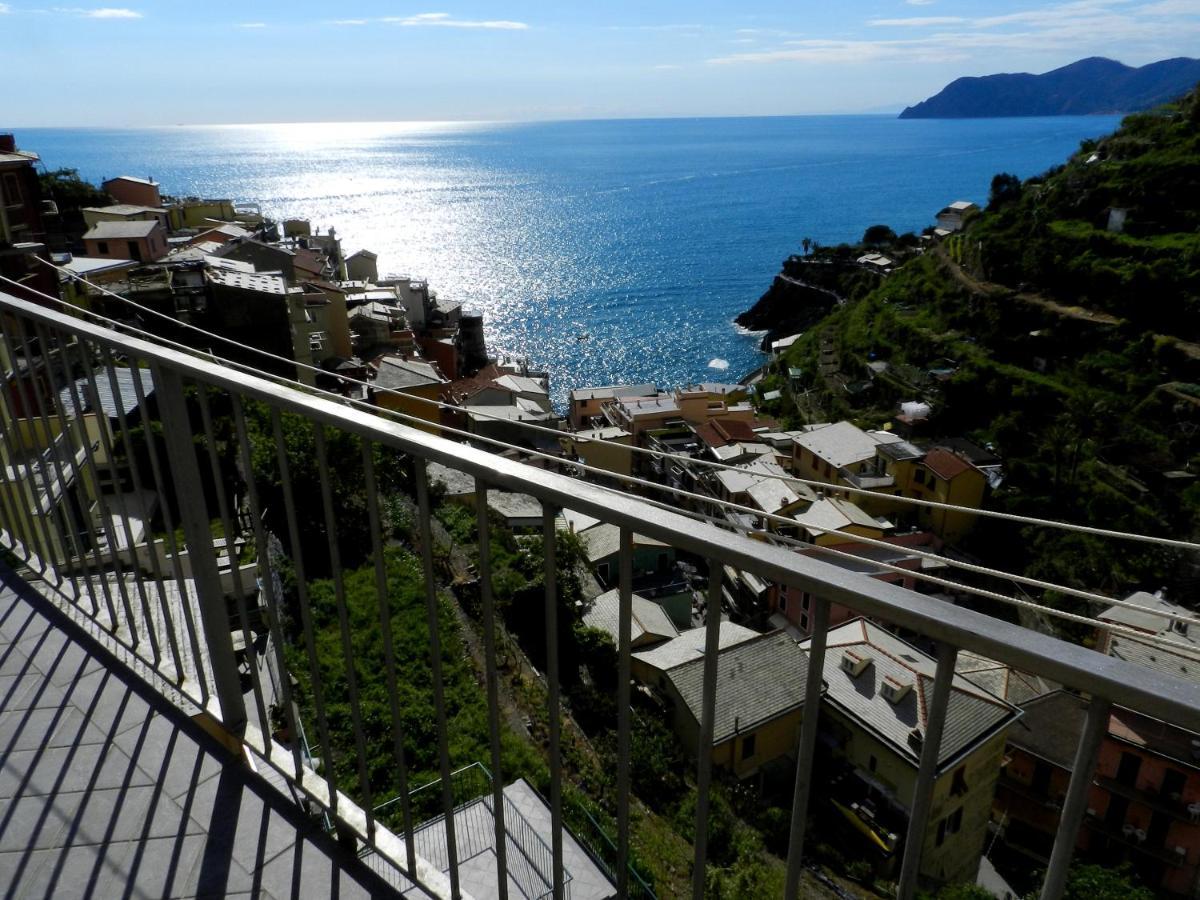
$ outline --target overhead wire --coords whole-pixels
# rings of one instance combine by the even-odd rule
[[[914,497],[887,495],[889,502],[936,509],[1034,526],[1052,528],[1107,538],[1155,544],[1173,549],[1200,551],[1200,543],[1174,538],[1141,534],[993,510],[971,507]],[[471,414],[489,420],[506,422],[524,430],[542,433],[556,440],[568,438],[578,442],[596,443],[658,460],[676,460],[709,469],[745,473],[745,469],[739,466],[615,442],[607,439],[580,435],[522,420],[515,420],[472,407]],[[87,280],[78,274],[35,256],[39,262],[107,296],[172,324],[254,354],[327,377],[333,374],[316,366],[273,353],[179,320]],[[879,498],[880,492],[843,484],[836,484],[785,473],[756,472],[762,479],[797,483],[824,491]],[[379,387],[371,382],[336,374],[342,382],[397,396],[440,409],[463,413],[466,409],[455,404]],[[74,310],[78,308],[55,297]]]
[[[456,428],[324,390],[232,360],[182,344],[95,312],[78,307],[61,298],[35,291],[38,295],[55,302],[75,313],[81,313],[119,329],[125,330],[189,353],[203,356],[219,364],[234,367],[259,376],[265,375],[290,387],[319,393],[377,414],[382,412],[403,423],[436,428],[445,433],[560,464],[567,464],[579,472],[685,498],[792,527],[797,524],[795,520],[715,497],[688,491],[629,475],[623,475],[543,452],[520,446]],[[1069,595],[1094,604],[1124,608],[1183,623],[1200,625],[1200,618],[1153,608],[1106,596],[987,567],[909,547],[910,554],[970,572]],[[254,351],[278,361],[328,374],[321,370],[232,340],[177,320],[114,293],[105,291],[115,298],[207,336],[231,343],[241,348]],[[921,580],[977,594],[983,590],[928,574],[905,569],[905,573]],[[1052,612],[1065,619],[1072,615],[1033,603],[993,592],[986,592],[981,595],[1017,605],[1031,604],[1043,611]],[[893,550],[899,545],[886,541],[855,535],[856,542]],[[1098,619],[1079,617],[1091,624],[1107,628],[1110,624]],[[811,530],[832,534],[837,531],[809,524]],[[751,472],[752,477],[767,480],[769,473]],[[727,466],[722,467],[746,475],[747,469]],[[689,457],[676,457],[681,461],[689,464],[695,461]],[[0,280],[20,286],[16,281],[0,276]],[[681,511],[679,507],[655,502],[677,511]],[[800,479],[784,478],[777,480],[802,482]],[[862,562],[864,557],[849,555]],[[368,386],[366,382],[347,379]],[[629,449],[626,445],[616,444],[620,448]],[[869,560],[882,567],[887,565]],[[406,399],[412,395],[402,394]]]

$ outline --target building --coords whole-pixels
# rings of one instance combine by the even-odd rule
[[[774,632],[729,646],[718,652],[712,749],[712,764],[728,769],[739,778],[749,777],[771,763],[794,754],[798,741],[809,674],[807,656],[787,634]],[[661,688],[673,705],[673,728],[684,747],[695,748],[698,743],[703,712],[702,702],[705,661],[703,656],[665,670]]]
[[[631,598],[632,605],[631,634],[631,649],[639,649],[674,638],[680,633],[662,607],[634,592]],[[612,589],[596,597],[583,615],[584,624],[608,634],[615,646],[619,646],[619,589]]]
[[[576,389],[569,392],[569,421],[572,428],[584,428],[591,419],[602,416],[604,404],[617,399],[653,397],[657,395],[657,387],[652,384],[636,384],[634,385],[614,385]]]
[[[388,354],[378,358],[373,365],[375,372],[371,394],[373,402],[381,408],[398,412],[410,417],[437,424],[441,418],[441,411],[438,404],[442,387],[447,381],[436,364],[416,357],[407,357],[394,354]],[[425,430],[436,431],[436,427]]]
[[[979,213],[979,207],[973,202],[960,200],[951,203],[938,212],[936,217],[937,227],[951,233],[960,231],[971,217]]]
[[[878,445],[901,441],[899,437],[883,431],[865,431],[849,422],[842,421],[837,423],[817,425],[793,438],[793,471],[801,478],[823,481],[832,484],[850,484],[849,477],[866,475],[874,471]]]
[[[1080,830],[1076,844],[1085,856],[1108,865],[1129,862],[1143,882],[1163,896],[1195,897],[1200,889],[1200,761],[1197,757],[1200,735],[1122,707],[1113,707],[1089,794],[1085,826]],[[1026,702],[1022,724],[1009,733],[1009,757],[995,802],[995,819],[1002,823],[1004,842],[1013,852],[1025,855],[1033,866],[1045,863],[1054,840],[1060,811],[1073,768],[1075,750],[1084,728],[1086,700],[1061,689]]]
[[[89,207],[81,210],[85,224],[90,228],[102,222],[143,221],[159,221],[166,230],[169,226],[168,215],[166,209],[129,204],[116,204],[103,207]]]
[[[132,260],[141,263],[159,260],[167,254],[169,248],[165,229],[158,219],[144,220],[102,220],[90,228],[83,236],[87,256],[98,258]]]
[[[144,179],[131,176],[122,176],[102,182],[102,188],[120,204],[158,209],[162,207],[162,200],[159,185],[151,179]]]
[[[46,230],[43,221],[44,204],[41,199],[40,186],[36,168],[39,158],[36,154],[18,150],[13,134],[0,134],[0,275],[18,282],[31,291],[27,298],[37,302],[46,302],[34,292],[57,296],[57,275],[47,266],[37,262],[50,260],[45,246]],[[3,282],[2,289],[9,292],[20,292],[11,284]]]
[[[377,255],[370,251],[362,249],[347,257],[346,262],[347,277],[351,280],[368,282],[373,283],[377,281],[378,275]]]
[[[987,476],[963,456],[941,447],[935,447],[924,456],[921,468],[916,471],[911,496],[944,504],[977,509],[981,507],[988,484]],[[970,513],[938,507],[922,507],[918,513],[918,521],[932,530],[950,544],[957,542],[974,526],[977,516]]]
[[[826,749],[831,817],[845,824],[875,856],[880,869],[891,870],[900,858],[926,732],[936,660],[867,619],[857,618],[829,631],[823,676],[826,685],[821,716],[821,745]],[[952,684],[921,857],[920,876],[926,883],[974,882],[984,848],[997,779],[1002,765],[1006,737],[1021,711],[957,674]]]
[[[628,449],[632,442],[632,435],[623,429],[611,426],[592,427],[565,434],[560,438],[564,454],[588,466],[605,470],[618,475],[630,475],[632,471],[632,451]]]
[[[1195,617],[1195,612],[1167,600],[1160,595],[1139,591],[1125,598],[1124,605],[1115,605],[1101,612],[1097,617],[1100,621],[1119,625],[1139,633],[1134,635],[1099,628],[1096,649],[1111,656],[1132,662],[1167,675],[1200,681],[1200,635],[1196,626],[1172,616]],[[1158,615],[1145,609],[1161,611],[1162,615]]]

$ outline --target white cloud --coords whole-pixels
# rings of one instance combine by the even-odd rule
[[[345,19],[343,20],[335,20],[329,23],[336,26],[364,26],[370,23],[368,19]]]
[[[11,8],[8,4],[0,3],[0,15],[9,13],[11,12]]]
[[[470,29],[509,30],[527,30],[529,25],[522,22],[506,20],[475,20],[457,19],[446,13],[422,13],[416,15],[401,17],[384,17],[379,21],[404,27],[440,27]]]
[[[262,29],[267,27],[265,22],[248,22],[246,23],[238,23],[236,27],[244,29]]]
[[[652,67],[656,70],[678,70],[682,68],[682,66],[675,64],[659,64]]]
[[[81,10],[80,12],[85,18],[102,19],[139,19],[143,17],[142,13],[126,8],[99,8],[90,10]]]
[[[707,60],[713,64],[798,63],[859,64],[885,60],[917,63],[971,60],[990,64],[984,55],[1000,51],[1025,57],[1039,55],[1058,64],[1083,56],[1108,55],[1130,63],[1177,55],[1200,39],[1200,0],[1156,0],[1139,4],[1134,0],[1074,0],[1016,12],[972,18],[957,16],[920,16],[869,20],[869,27],[926,28],[916,37],[881,40],[859,39],[792,40],[758,50],[730,54]]]
[[[908,5],[917,6],[921,6],[932,5],[936,0],[904,0]]]
[[[961,17],[953,16],[926,16],[924,17],[916,17],[881,19],[870,20],[867,24],[874,27],[928,27],[960,24],[967,21]]]

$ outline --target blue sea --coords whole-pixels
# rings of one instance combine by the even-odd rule
[[[731,321],[758,298],[805,236],[825,244],[858,239],[869,224],[887,223],[898,232],[923,229],[945,203],[959,198],[985,203],[991,177],[1002,170],[1027,178],[1063,161],[1083,140],[1110,133],[1120,120],[1112,116],[943,121],[848,116],[551,122],[522,124],[390,123],[183,127],[128,130],[24,129],[16,133],[21,148],[39,152],[48,167],[73,167],[91,181],[124,174],[158,179],[166,192],[257,202],[271,217],[306,217],[323,230],[335,226],[347,253],[364,247],[378,253],[381,271],[425,275],[441,296],[485,313],[490,349],[520,354],[549,371],[558,403],[572,387],[625,381],[654,382],[664,387],[702,380],[735,380],[762,363],[758,336],[739,333]]]

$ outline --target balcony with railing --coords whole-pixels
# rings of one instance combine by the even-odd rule
[[[962,648],[1067,686],[1090,701],[1041,896],[1061,897],[1111,705],[1116,703],[1200,732],[1200,692],[1195,685],[704,522],[639,497],[533,467],[392,421],[361,405],[0,294],[0,354],[9,388],[0,397],[0,445],[12,445],[15,389],[29,391],[32,414],[49,433],[81,429],[50,369],[43,391],[21,383],[32,357],[49,349],[90,396],[122,368],[140,369],[156,395],[161,424],[134,426],[121,408],[93,453],[32,456],[42,477],[99,486],[120,458],[134,489],[157,498],[163,553],[121,553],[97,536],[120,521],[116,495],[95,486],[81,566],[63,571],[54,553],[62,530],[75,527],[58,509],[39,516],[18,498],[40,483],[19,481],[0,493],[6,607],[0,614],[0,742],[8,741],[0,787],[0,880],[21,893],[235,893],[439,896],[649,896],[632,865],[631,636],[634,533],[661,541],[703,562],[709,590],[694,769],[685,779],[696,791],[691,881],[696,898],[706,891],[723,572],[742,572],[812,595],[808,672],[823,672],[831,603],[920,636],[938,655],[915,789],[908,801],[908,835],[926,835],[955,658]],[[580,785],[571,773],[581,744],[564,707],[559,548],[554,524],[565,507],[619,528],[619,639],[616,646],[614,770],[604,785]],[[543,506],[540,546],[540,656],[531,662],[507,645],[492,578],[495,541],[485,498],[492,489],[528,494]],[[461,614],[441,591],[455,566],[440,548],[427,469],[431,462],[464,473],[475,481],[475,638],[464,639]],[[813,782],[822,682],[810,678],[788,795],[786,894],[800,894]],[[904,840],[897,896],[912,898],[921,875],[921,840]],[[521,690],[540,704],[540,714],[521,723],[502,662],[516,658]],[[490,774],[464,793],[456,787],[465,761],[483,762]],[[580,796],[605,823],[598,842],[573,810]],[[397,545],[400,522],[414,535],[411,553]]]

